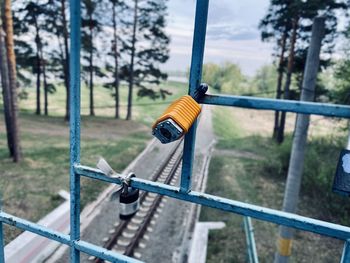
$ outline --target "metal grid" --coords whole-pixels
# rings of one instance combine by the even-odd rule
[[[71,108],[70,129],[70,192],[71,196],[70,225],[70,235],[63,234],[31,222],[0,211],[0,262],[4,262],[3,224],[7,224],[42,236],[66,245],[70,246],[70,261],[76,263],[80,261],[80,251],[112,262],[141,262],[135,259],[112,252],[84,241],[80,240],[80,177],[82,176],[111,183],[117,185],[122,183],[120,178],[111,178],[103,174],[100,170],[80,165],[80,47],[81,43],[80,32],[81,0],[70,0],[71,33],[70,82],[70,104]],[[199,192],[191,191],[191,179],[197,123],[195,123],[185,137],[183,164],[180,187],[163,184],[136,178],[131,178],[131,186],[142,190],[156,193],[178,199],[270,222],[343,240],[345,241],[341,263],[350,263],[350,228],[293,214],[223,198]],[[346,118],[350,118],[350,107],[342,105],[323,104],[306,102],[286,101],[237,96],[206,95],[200,103],[207,104],[268,110],[272,110]],[[197,0],[189,88],[189,93],[191,96],[200,84],[202,69],[208,12],[209,0]]]

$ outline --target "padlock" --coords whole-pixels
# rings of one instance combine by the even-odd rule
[[[199,99],[204,96],[209,87],[205,84],[201,84],[197,89],[193,97],[186,95],[175,101],[167,108],[160,118],[159,117],[152,127],[152,134],[157,138],[164,144],[172,142],[180,139],[183,135],[187,133],[199,115],[201,111],[201,107],[198,103]]]
[[[128,186],[126,192],[122,191],[120,195],[119,202],[119,216],[121,220],[127,220],[131,218],[136,214],[139,209],[140,206],[139,201],[139,189],[136,189]]]
[[[139,189],[134,188],[130,186],[130,179],[136,176],[134,175],[136,174],[130,173],[126,178],[123,183],[122,188],[119,199],[119,216],[121,220],[127,220],[131,218],[136,214],[139,209],[140,205],[139,200]]]
[[[334,180],[332,190],[336,193],[349,196],[350,194],[350,150],[345,149],[341,151],[339,159],[337,166],[336,174]]]
[[[129,220],[132,216],[136,214],[139,209],[140,204],[139,203],[139,190],[134,188],[130,186],[130,179],[137,176],[131,172],[128,176],[124,177],[121,175],[116,173],[107,162],[106,160],[101,157],[98,162],[97,166],[102,172],[108,176],[118,178],[122,180],[122,184],[117,190],[112,193],[111,197],[111,201],[115,201],[119,198],[119,218],[122,220]]]

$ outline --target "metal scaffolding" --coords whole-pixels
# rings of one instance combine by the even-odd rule
[[[42,236],[57,241],[70,247],[70,261],[76,263],[80,261],[80,251],[102,259],[113,262],[141,262],[135,259],[116,253],[80,240],[80,180],[81,176],[118,185],[122,183],[123,178],[112,178],[105,175],[100,170],[80,165],[80,80],[81,14],[81,0],[70,0],[70,16],[71,20],[70,41],[70,107],[71,111],[70,126],[70,196],[70,234],[66,235],[9,214],[1,210],[0,215],[0,262],[4,262],[3,224],[7,224]],[[188,202],[194,203],[234,213],[269,222],[344,240],[345,244],[341,262],[350,262],[350,250],[348,240],[350,240],[350,228],[345,226],[330,223],[276,210],[219,197],[191,190],[192,165],[193,165],[197,123],[195,123],[185,137],[182,173],[180,186],[173,186],[136,178],[131,178],[131,187],[167,196]],[[254,109],[281,111],[346,118],[350,118],[350,106],[338,105],[257,98],[251,97],[212,95],[206,95],[200,102],[204,104],[239,107]],[[197,0],[189,88],[189,94],[193,95],[201,80],[207,21],[209,0]]]

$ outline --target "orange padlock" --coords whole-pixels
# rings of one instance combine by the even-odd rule
[[[201,107],[196,100],[198,100],[204,95],[208,88],[207,84],[202,84],[197,90],[194,96],[194,98],[189,95],[182,96],[181,98],[173,102],[157,120],[152,127],[153,131],[153,135],[159,139],[163,143],[169,143],[177,140],[187,133],[199,115],[201,111]]]

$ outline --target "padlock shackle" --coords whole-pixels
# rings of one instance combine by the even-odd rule
[[[198,88],[197,87],[192,96],[192,97],[196,102],[200,102],[198,101],[205,95],[208,90],[208,85],[205,83],[201,83],[203,84],[200,84]]]

